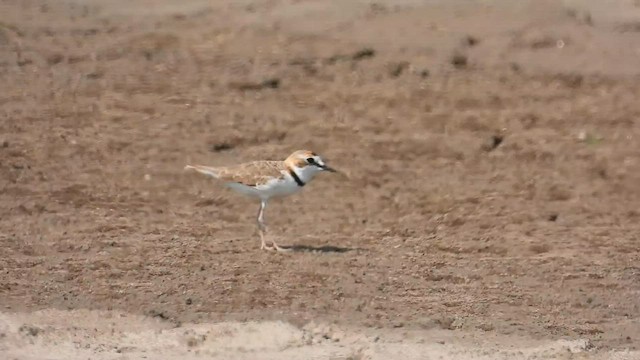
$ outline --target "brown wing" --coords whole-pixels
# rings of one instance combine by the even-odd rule
[[[274,178],[282,178],[283,176],[282,171],[287,169],[283,161],[258,161],[232,166],[215,168],[217,175],[216,177],[221,180],[227,182],[235,182],[250,186],[254,186],[263,184]]]

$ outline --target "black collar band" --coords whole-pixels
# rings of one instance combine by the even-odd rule
[[[293,169],[289,169],[289,173],[293,178],[295,182],[296,182],[299,187],[301,187],[305,186],[305,184],[299,177]]]

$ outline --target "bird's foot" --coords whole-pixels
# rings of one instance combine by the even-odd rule
[[[272,242],[273,246],[273,249],[278,252],[291,252],[292,250],[292,248],[286,247],[282,247],[277,244],[274,242]]]
[[[262,244],[261,249],[262,250],[272,251],[277,252],[288,252],[292,251],[292,249],[287,247],[282,247],[277,244],[278,243],[273,242],[272,241],[270,245],[265,244],[267,243]]]

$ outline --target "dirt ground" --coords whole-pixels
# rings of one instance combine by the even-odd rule
[[[381,341],[411,341],[417,354],[458,358],[493,358],[493,349],[543,346],[541,358],[640,357],[640,1],[437,1],[251,0],[233,1],[111,0],[0,0],[0,351],[21,359],[60,358],[118,358],[125,355],[108,323],[128,334],[127,347],[168,341],[135,336],[137,329],[149,329],[149,336],[184,330],[197,334],[177,354],[214,356],[199,347],[219,348],[221,343],[206,343],[197,329],[227,334],[224,323],[246,333],[246,347],[230,345],[221,358],[305,358],[305,344],[317,344],[308,334],[319,334],[321,346],[348,346],[345,352],[317,351],[318,358],[374,358],[405,351],[396,347],[372,348]],[[266,215],[271,234],[283,245],[298,245],[312,251],[277,254],[261,251],[254,220],[259,205],[182,168],[188,163],[223,165],[257,159],[282,159],[296,149],[312,149],[345,173],[344,177],[322,174],[300,194],[270,203]],[[299,352],[285,356],[279,344],[250,346],[254,333],[289,335]],[[370,336],[342,343],[324,327]],[[68,342],[76,336],[109,345],[79,348]],[[567,341],[579,350],[548,352],[548,344]],[[463,352],[465,340],[478,352],[486,344],[488,353]],[[458,342],[462,348],[440,352],[433,349]],[[26,344],[38,344],[41,353],[24,351]],[[525,350],[503,358],[528,357]]]

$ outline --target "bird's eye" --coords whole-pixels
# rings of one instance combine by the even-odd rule
[[[315,159],[310,157],[311,158],[307,158],[306,161],[310,164],[315,164]]]

